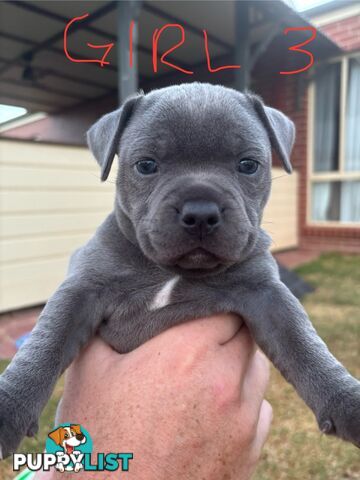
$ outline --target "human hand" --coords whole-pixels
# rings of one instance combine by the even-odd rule
[[[56,423],[77,422],[88,430],[94,442],[94,452],[133,452],[134,456],[126,476],[128,480],[216,479],[245,480],[251,477],[268,433],[272,415],[271,405],[263,399],[269,376],[268,361],[256,348],[246,327],[241,325],[239,318],[233,315],[219,315],[214,317],[192,321],[169,329],[126,355],[119,355],[99,338],[95,338],[74,363],[67,373],[64,394]],[[106,479],[110,473],[82,472],[81,478]],[[59,479],[62,475],[54,471],[46,477],[39,474],[36,478]]]

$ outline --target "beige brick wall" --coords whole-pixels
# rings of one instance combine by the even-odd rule
[[[48,298],[65,276],[70,253],[76,248],[86,242],[113,206],[113,182],[100,183],[98,166],[88,150],[84,148],[16,141],[0,140],[0,210],[1,214],[0,233],[0,311],[8,310],[43,303]]]

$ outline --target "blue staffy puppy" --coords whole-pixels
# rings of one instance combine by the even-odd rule
[[[260,226],[264,207],[269,196],[271,184],[271,148],[276,151],[287,172],[291,172],[290,155],[295,135],[294,124],[279,111],[265,106],[258,97],[220,86],[195,83],[165,88],[131,98],[118,110],[102,117],[88,132],[89,146],[100,166],[102,181],[107,179],[115,155],[120,156],[114,209],[87,244],[72,255],[68,276],[46,305],[31,335],[0,378],[0,441],[3,457],[15,451],[23,437],[36,433],[39,416],[58,378],[96,331],[118,352],[127,353],[162,331],[181,322],[221,312],[234,312],[244,319],[258,345],[291,384],[315,414],[321,431],[360,445],[360,384],[331,354],[318,336],[301,305],[280,280],[276,264],[268,250],[270,239]]]

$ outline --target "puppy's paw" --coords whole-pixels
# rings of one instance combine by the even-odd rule
[[[352,443],[356,446],[360,448],[360,382],[354,381],[350,388],[342,389],[339,393],[332,397],[326,408],[318,418],[319,428],[323,433],[336,436]]]
[[[56,463],[55,468],[56,470],[63,473],[65,470],[64,465],[61,463],[57,464]]]
[[[16,451],[20,443],[25,436],[34,436],[38,429],[38,419],[25,408],[22,407],[17,400],[12,399],[7,393],[0,389],[0,442],[1,460],[7,457]]]
[[[80,463],[76,463],[74,469],[75,472],[79,472],[83,467],[84,466]]]

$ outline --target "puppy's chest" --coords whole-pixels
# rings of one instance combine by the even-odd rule
[[[156,281],[149,280],[147,283],[145,278],[138,278],[137,282],[132,282],[129,277],[124,290],[118,300],[117,304],[112,306],[110,315],[100,327],[100,332],[104,339],[120,352],[125,352],[131,350],[162,331],[174,325],[190,319],[228,310],[229,300],[229,290],[203,281],[190,281],[178,275],[168,276]]]
[[[180,299],[182,295],[186,295],[186,290],[184,285],[184,281],[181,282],[181,276],[175,276],[168,279],[160,284],[155,286],[149,293],[149,298],[147,298],[146,305],[149,312],[157,310],[168,306]]]
[[[149,279],[148,281],[139,274],[136,279],[130,279],[125,286],[123,294],[115,306],[112,316],[123,321],[125,316],[134,314],[151,315],[154,313],[179,302],[190,300],[191,292],[187,283],[184,279],[177,275],[170,276],[162,278],[156,281]]]

